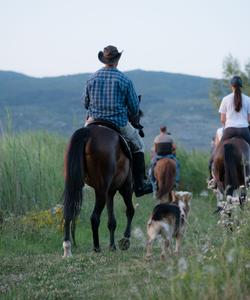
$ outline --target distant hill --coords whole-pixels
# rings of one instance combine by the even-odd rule
[[[166,124],[169,128],[169,130],[181,145],[189,149],[195,148],[200,149],[208,149],[211,138],[218,124],[218,116],[209,99],[208,95],[212,80],[208,78],[179,74],[134,70],[125,73],[134,81],[137,93],[143,95],[142,106],[145,115],[142,122],[145,127],[146,136],[145,141],[148,149],[149,148],[155,135],[158,134],[158,129],[161,124]],[[44,129],[54,131],[65,134],[69,136],[73,130],[83,124],[85,113],[81,100],[85,82],[90,74],[82,74],[54,77],[36,78],[13,72],[0,71],[0,115],[2,126],[6,127],[6,108],[11,112],[14,131]]]

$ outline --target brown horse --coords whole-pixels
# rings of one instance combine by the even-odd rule
[[[228,195],[232,196],[234,191],[238,190],[240,186],[244,186],[244,191],[247,186],[247,178],[250,174],[249,161],[250,163],[250,147],[248,143],[243,139],[238,137],[234,137],[222,142],[218,145],[213,158],[213,173],[217,184],[218,196],[217,200],[223,200],[223,195],[228,196]],[[243,199],[240,195],[240,202],[244,201],[244,197],[245,191],[243,192]]]
[[[71,256],[70,231],[74,242],[75,221],[80,211],[82,199],[82,189],[85,182],[95,190],[95,204],[91,219],[93,237],[94,251],[99,252],[100,250],[98,229],[100,222],[100,216],[106,204],[108,215],[108,228],[110,232],[110,250],[116,250],[114,235],[116,227],[116,221],[113,208],[114,195],[118,191],[123,197],[126,207],[127,225],[124,233],[124,237],[119,243],[119,247],[123,250],[129,249],[129,240],[131,232],[131,224],[134,213],[134,209],[132,201],[132,195],[133,191],[132,182],[131,161],[124,153],[121,148],[119,134],[115,131],[107,127],[95,125],[93,125],[77,130],[72,136],[65,159],[65,180],[64,217],[65,221],[64,230],[65,233],[63,246],[64,248],[64,256]]]
[[[175,184],[176,172],[176,163],[173,159],[167,158],[161,158],[157,163],[154,169],[154,175],[157,181],[158,189],[157,187],[156,198],[158,199],[162,202],[170,202],[174,200],[174,194],[173,192]]]

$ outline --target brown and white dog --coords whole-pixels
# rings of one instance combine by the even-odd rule
[[[175,201],[170,203],[162,203],[154,207],[153,212],[147,224],[147,235],[148,237],[146,249],[146,259],[149,260],[152,256],[152,246],[153,242],[158,236],[162,236],[162,247],[161,258],[164,259],[166,258],[166,251],[169,247],[174,236],[176,243],[175,252],[178,253],[180,249],[180,241],[184,234],[187,222],[187,217],[190,209],[192,194],[188,192],[175,192]]]

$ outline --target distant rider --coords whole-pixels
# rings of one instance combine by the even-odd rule
[[[157,188],[157,184],[156,180],[154,176],[154,168],[156,165],[157,161],[161,159],[162,158],[170,158],[176,161],[176,186],[178,186],[180,178],[180,166],[179,162],[176,157],[176,145],[171,135],[167,131],[167,127],[165,126],[161,126],[160,129],[160,134],[155,137],[154,141],[153,150],[151,154],[151,167],[149,173],[151,181],[153,185],[153,189],[155,192]]]
[[[98,53],[98,58],[105,66],[92,75],[86,84],[85,97],[85,108],[88,109],[88,123],[96,119],[108,120],[118,126],[122,135],[132,143],[133,169],[134,185],[135,195],[138,197],[152,192],[152,188],[151,184],[144,181],[145,177],[144,144],[144,143],[138,132],[138,130],[133,127],[128,120],[128,115],[133,118],[137,118],[139,114],[139,100],[137,96],[132,82],[124,73],[120,72],[117,68],[122,52],[118,52],[117,48],[113,46],[108,46]]]

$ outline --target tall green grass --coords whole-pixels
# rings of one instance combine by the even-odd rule
[[[32,132],[15,135],[11,133],[4,134],[0,139],[0,210],[19,215],[31,210],[47,208],[57,203],[61,203],[61,198],[63,191],[63,168],[64,154],[67,142],[65,138],[55,134],[44,132]],[[177,155],[181,165],[181,178],[180,189],[184,189],[196,193],[198,193],[206,187],[207,168],[208,155],[194,151],[190,152],[179,149]],[[147,161],[149,165],[149,156],[147,156]]]
[[[57,135],[44,132],[38,132],[34,133],[24,133],[19,135],[7,134],[3,135],[0,139],[0,209],[9,213],[17,214],[21,214],[31,209],[33,210],[47,207],[59,202],[63,191],[63,159],[66,142],[65,139]]]
[[[208,176],[208,168],[209,154],[201,152],[194,150],[191,152],[186,151],[182,149],[178,149],[177,154],[177,158],[179,159],[181,167],[180,170],[180,175],[181,179],[180,184],[180,189],[184,191],[184,189],[192,192],[196,194],[207,188],[206,180]]]

